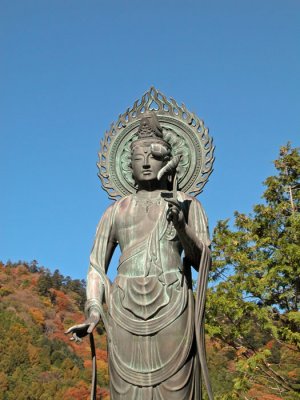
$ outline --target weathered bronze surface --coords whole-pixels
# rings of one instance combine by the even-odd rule
[[[116,202],[107,209],[98,226],[91,255],[87,283],[86,322],[68,329],[76,341],[92,331],[102,317],[108,336],[108,345],[111,399],[134,400],[201,400],[201,371],[210,399],[213,398],[206,365],[204,337],[204,312],[207,277],[210,264],[209,236],[206,216],[202,207],[195,197],[202,189],[212,170],[214,148],[202,121],[172,100],[168,100],[152,87],[134,107],[126,111],[105,135],[99,155],[99,174],[103,187]],[[106,275],[112,255],[117,245],[122,249],[116,280],[111,284]],[[199,271],[197,294],[195,301],[192,290],[191,267]],[[107,305],[108,313],[102,308],[105,301]]]

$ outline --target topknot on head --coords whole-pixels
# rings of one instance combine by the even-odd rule
[[[156,137],[161,138],[163,137],[162,128],[159,122],[155,113],[153,112],[146,112],[141,119],[139,127],[137,134],[138,134],[139,139],[151,137]]]

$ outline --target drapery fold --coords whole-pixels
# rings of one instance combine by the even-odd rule
[[[123,249],[118,268],[118,275],[112,286],[107,276],[105,269],[105,256],[112,226],[117,229],[116,217],[123,201],[131,202],[131,196],[121,199],[107,209],[97,228],[96,236],[90,259],[90,271],[96,271],[100,278],[100,284],[104,285],[108,314],[104,314],[105,325],[108,336],[108,351],[111,380],[111,395],[113,400],[124,400],[141,399],[162,400],[167,398],[179,400],[183,398],[194,400],[201,400],[200,372],[208,392],[209,400],[213,399],[206,360],[204,326],[205,299],[210,263],[209,237],[206,217],[201,205],[198,201],[182,193],[178,193],[188,224],[193,230],[202,250],[199,266],[197,289],[195,301],[190,285],[186,278],[182,279],[182,265],[167,265],[161,252],[169,249],[168,241],[178,240],[175,234],[171,235],[165,216],[167,208],[165,204],[161,208],[156,224],[145,240],[138,241],[132,246]],[[140,276],[135,276],[133,268],[137,265]]]

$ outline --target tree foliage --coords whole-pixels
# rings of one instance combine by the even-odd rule
[[[88,342],[79,346],[73,344],[63,332],[73,324],[81,322],[84,318],[81,306],[85,297],[85,282],[64,277],[56,269],[53,274],[48,270],[39,266],[35,261],[29,264],[24,262],[0,264],[0,388],[0,400],[13,400],[17,399],[28,400],[88,399],[91,381],[91,368],[85,368],[90,361],[90,354]],[[101,337],[101,346],[97,345],[99,384],[98,391],[102,399],[108,398],[108,377],[107,354],[103,347],[105,337]]]
[[[279,157],[274,163],[278,174],[266,178],[264,185],[263,202],[254,206],[252,215],[235,212],[234,228],[230,227],[229,220],[218,222],[213,239],[213,266],[207,304],[207,330],[210,337],[220,340],[224,347],[235,349],[235,363],[233,371],[233,384],[231,390],[221,393],[219,398],[227,399],[242,398],[263,399],[262,393],[268,393],[278,399],[300,399],[300,314],[299,310],[300,300],[300,161],[299,151],[288,144],[280,149]],[[253,391],[256,386],[257,398]],[[249,398],[250,387],[252,391]]]

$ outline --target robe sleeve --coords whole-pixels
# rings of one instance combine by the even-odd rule
[[[92,275],[91,272],[96,272],[100,279],[100,285],[104,285],[105,291],[105,298],[109,299],[110,286],[110,282],[106,274],[106,267],[105,262],[108,243],[109,241],[114,220],[115,211],[117,203],[115,203],[108,208],[105,212],[100,221],[97,227],[94,243],[92,249],[90,256],[90,262],[87,281],[89,287],[89,280]]]
[[[197,237],[202,241],[203,245],[199,266],[197,284],[195,304],[195,330],[197,347],[203,378],[206,388],[209,400],[213,400],[213,395],[207,364],[205,344],[205,331],[204,327],[205,323],[205,311],[206,293],[208,281],[208,276],[211,265],[211,253],[209,247],[211,243],[209,236],[208,221],[202,205],[198,200],[194,199],[191,204],[189,216],[189,221],[195,232]]]
[[[197,199],[193,198],[192,197],[188,218],[188,225],[191,226],[194,231],[196,235],[206,246],[210,246],[211,243],[209,235],[208,220],[204,210],[201,204]]]
[[[195,300],[195,331],[197,348],[203,379],[206,387],[209,400],[213,400],[213,394],[208,371],[205,344],[205,331],[204,327],[205,319],[205,309],[206,293],[208,280],[208,276],[211,265],[211,257],[210,246],[211,242],[209,236],[208,221],[204,210],[200,202],[196,199],[190,196],[185,196],[185,200],[189,205],[187,215],[188,224],[192,229],[196,236],[197,240],[201,241],[202,247],[201,255],[198,268],[197,286]]]

